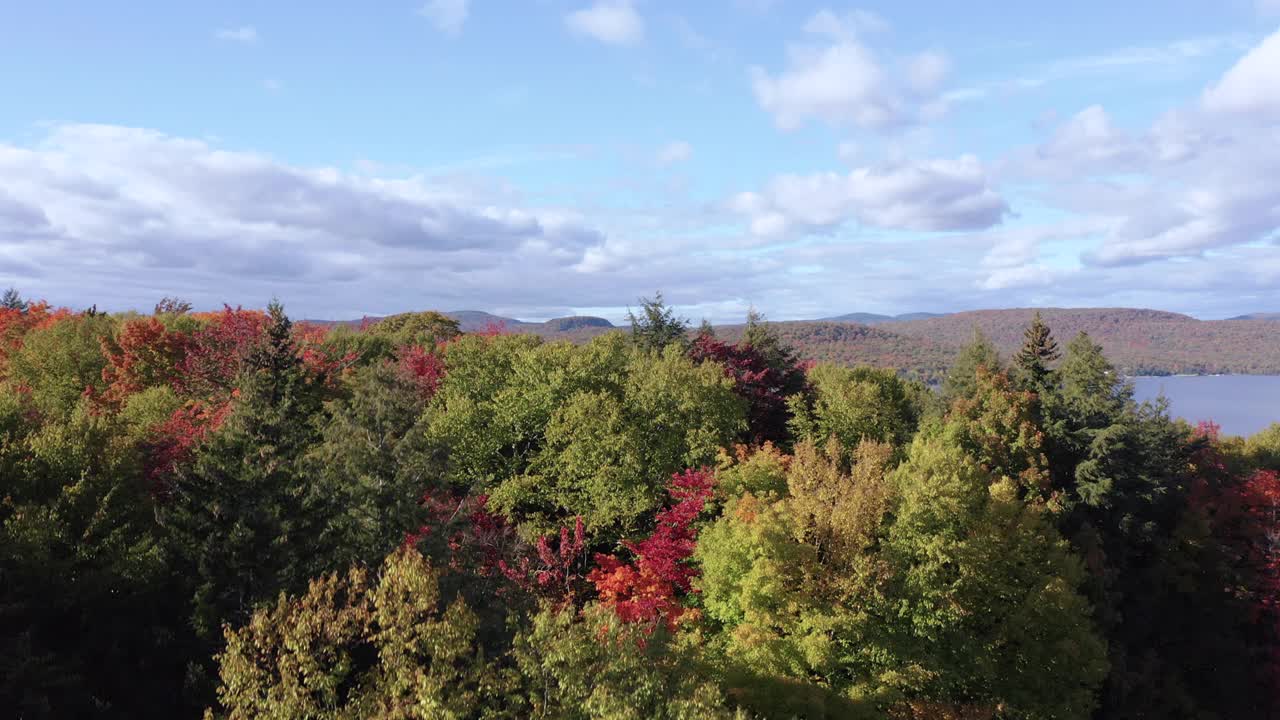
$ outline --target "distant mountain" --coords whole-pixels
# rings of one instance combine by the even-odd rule
[[[1079,332],[1085,332],[1102,345],[1109,359],[1125,374],[1280,374],[1280,313],[1258,313],[1228,320],[1201,321],[1186,315],[1156,310],[1125,308],[1039,308],[1062,348]],[[1034,307],[939,314],[917,313],[895,316],[854,313],[823,321],[769,322],[770,326],[804,358],[854,365],[865,364],[898,369],[908,375],[927,380],[939,380],[961,347],[971,339],[975,326],[987,335],[1006,359],[1020,346],[1024,329],[1036,311]],[[627,331],[600,317],[575,316],[534,323],[478,311],[445,312],[458,321],[464,331],[476,331],[497,323],[510,332],[535,334],[552,341],[583,342],[607,332]],[[741,337],[744,325],[716,326],[718,336],[732,342]]]
[[[1228,320],[1255,320],[1276,321],[1280,321],[1280,312],[1260,312],[1256,313],[1251,313],[1228,318]]]
[[[570,316],[561,318],[555,318],[542,323],[544,329],[550,332],[566,332],[586,328],[598,328],[611,329],[615,327],[611,322],[603,318],[591,316]]]
[[[492,325],[500,325],[511,331],[539,324],[540,323],[529,323],[513,318],[495,315],[484,311],[468,310],[453,311],[445,312],[443,314],[457,321],[462,331],[471,332],[482,330]]]
[[[849,322],[867,325],[872,325],[938,317],[943,314],[920,312],[907,313],[894,316],[873,313],[855,312],[821,319],[816,322]]]

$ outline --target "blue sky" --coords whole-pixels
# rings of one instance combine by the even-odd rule
[[[776,320],[856,312],[942,311],[1005,306],[1150,306],[1213,317],[1280,308],[1280,185],[1280,0],[1012,3],[587,0],[438,0],[402,3],[90,3],[52,0],[0,7],[0,202],[0,282],[61,304],[145,309],[162,295],[257,306],[276,295],[299,317],[350,317],[426,308],[487,310],[532,319],[587,311],[617,319],[636,298],[659,289],[688,316],[732,321],[754,305]]]

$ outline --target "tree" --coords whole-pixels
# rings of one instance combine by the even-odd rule
[[[195,710],[184,702],[182,688],[183,667],[195,651],[178,579],[169,566],[161,536],[154,524],[154,505],[140,479],[139,458],[118,418],[90,412],[81,404],[67,417],[34,422],[20,397],[0,390],[0,705],[17,717],[92,717],[115,718],[191,716]]]
[[[449,449],[448,480],[472,494],[489,494],[493,509],[508,516],[529,539],[555,532],[581,515],[595,540],[608,542],[638,531],[662,502],[665,479],[681,469],[712,463],[719,449],[729,444],[745,427],[743,404],[720,367],[710,364],[696,365],[674,346],[658,355],[633,348],[621,334],[603,335],[582,347],[564,343],[545,344],[524,336],[488,338],[466,336],[444,349],[448,372],[432,400],[428,434],[432,442]]]
[[[906,695],[942,705],[998,708],[1003,715],[1031,718],[1087,717],[1096,702],[1096,690],[1106,674],[1106,646],[1093,627],[1088,603],[1079,590],[1085,570],[1039,506],[1019,500],[1015,485],[1008,480],[994,481],[964,450],[938,433],[924,433],[914,441],[906,462],[895,470],[902,496],[885,548],[895,572],[893,593],[907,660],[925,670],[920,680],[902,688]]]
[[[153,315],[173,315],[178,316],[187,314],[192,310],[192,306],[190,302],[174,297],[165,296],[155,305]]]
[[[20,293],[15,288],[11,287],[4,291],[3,295],[0,299],[0,307],[7,310],[26,311],[29,307],[29,303],[21,297]]]
[[[747,427],[740,440],[756,444],[768,442],[789,446],[790,436],[788,425],[791,415],[787,399],[804,391],[807,385],[805,372],[788,348],[780,344],[772,334],[764,333],[769,340],[757,339],[757,346],[745,341],[732,345],[705,334],[699,334],[690,346],[688,354],[696,363],[715,362],[723,366],[726,376],[733,378],[735,392],[747,403]]]
[[[9,359],[8,380],[28,394],[36,410],[53,417],[67,418],[86,393],[95,395],[104,389],[103,372],[106,362],[101,350],[101,342],[112,335],[116,323],[109,317],[80,315],[64,317],[35,327],[22,338],[21,345]]]
[[[587,577],[595,586],[603,605],[612,609],[624,621],[652,625],[661,621],[673,632],[686,613],[679,597],[691,591],[691,582],[697,575],[697,568],[688,563],[696,547],[697,529],[693,525],[711,496],[714,479],[710,471],[692,470],[673,476],[668,491],[674,503],[656,515],[656,528],[648,538],[638,542],[627,542],[623,545],[634,557],[633,564],[624,563],[614,555],[596,554],[596,566]]]
[[[854,448],[864,438],[900,446],[905,444],[915,431],[921,413],[904,383],[891,371],[865,367],[847,368],[829,364],[820,364],[809,371],[808,378],[813,396],[793,395],[788,401],[793,417],[791,424],[792,433],[797,440],[809,439],[821,443],[834,435],[844,448]]]
[[[416,550],[404,548],[388,556],[375,583],[369,580],[368,573],[357,565],[343,575],[334,573],[312,581],[304,594],[294,599],[282,594],[274,606],[258,610],[244,627],[226,631],[226,649],[218,656],[220,681],[218,700],[227,720],[243,720],[265,717],[352,718],[474,718],[490,699],[497,673],[486,666],[482,650],[476,645],[477,618],[461,599],[447,604],[439,591],[436,573]]]
[[[195,586],[193,622],[204,637],[211,638],[224,622],[238,623],[247,618],[257,603],[269,600],[282,591],[299,592],[309,578],[331,568],[334,552],[341,542],[327,547],[320,542],[333,537],[326,523],[343,510],[305,470],[302,460],[317,437],[315,418],[321,407],[320,387],[305,372],[293,341],[290,322],[280,305],[272,303],[265,336],[247,356],[231,415],[198,449],[190,467],[180,469],[172,484],[172,499],[163,509],[163,521],[170,532],[174,548],[185,561]]]
[[[1057,343],[1048,327],[1043,321],[1038,310],[1024,333],[1024,343],[1016,355],[1014,361],[1016,370],[1015,375],[1024,388],[1040,393],[1048,389],[1052,372],[1050,365],[1060,357]]]
[[[959,351],[949,369],[943,384],[942,395],[948,405],[956,399],[969,396],[975,391],[977,370],[983,368],[992,373],[1000,371],[1001,365],[997,349],[975,324],[972,340]]]
[[[322,529],[333,536],[314,538],[320,546],[334,548],[333,562],[341,566],[353,563],[375,564],[403,541],[405,534],[420,527],[424,519],[420,501],[425,494],[442,486],[445,454],[425,441],[425,400],[413,377],[397,366],[387,363],[360,368],[349,381],[347,395],[331,402],[315,443],[306,450],[305,472],[341,510]]]
[[[660,290],[651,298],[640,298],[641,313],[638,317],[629,308],[628,317],[631,327],[633,342],[639,347],[652,352],[659,352],[668,345],[673,344],[684,346],[687,342],[688,320],[676,316],[673,309],[666,306]]]
[[[533,617],[530,626],[517,638],[511,653],[519,683],[509,708],[514,717],[545,720],[727,720],[732,716],[715,684],[701,673],[692,648],[660,628],[653,633],[620,621],[612,611],[599,606],[587,606],[580,616],[570,608],[547,607]]]

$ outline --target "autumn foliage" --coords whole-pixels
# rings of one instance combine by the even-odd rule
[[[663,623],[672,630],[691,612],[681,604],[680,598],[691,591],[691,581],[699,572],[688,562],[696,548],[697,528],[693,525],[712,496],[715,483],[711,472],[703,468],[674,475],[667,491],[674,503],[656,515],[656,529],[644,541],[623,543],[632,558],[630,563],[610,554],[596,554],[596,567],[586,576],[594,585],[602,602],[613,609],[625,623]]]

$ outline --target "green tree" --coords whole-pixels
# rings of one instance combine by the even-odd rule
[[[182,673],[187,660],[198,650],[187,628],[187,614],[178,578],[174,575],[153,520],[155,508],[140,475],[140,458],[121,420],[89,412],[82,404],[66,418],[35,422],[19,397],[0,390],[0,705],[18,717],[172,717],[192,714],[182,695]]]
[[[24,311],[28,309],[29,303],[23,299],[16,288],[10,287],[4,291],[3,295],[0,299],[0,308],[11,310]]]
[[[1042,510],[1019,499],[1015,484],[1008,480],[996,481],[962,448],[937,433],[925,433],[914,442],[906,462],[895,471],[902,497],[885,548],[895,572],[894,593],[906,657],[925,672],[903,689],[907,695],[946,707],[990,708],[1005,716],[1031,718],[1085,718],[1093,711],[1098,686],[1106,675],[1106,646],[1093,627],[1088,603],[1079,591],[1085,571]]]
[[[915,431],[921,412],[906,384],[891,371],[865,367],[847,368],[829,364],[820,364],[812,369],[808,376],[812,391],[810,396],[794,395],[788,401],[793,417],[790,426],[797,440],[809,439],[821,443],[834,436],[846,448],[856,447],[864,438],[900,446],[907,442]]]
[[[666,305],[660,290],[651,298],[640,298],[641,312],[638,316],[628,309],[628,315],[633,341],[638,347],[651,351],[659,352],[668,345],[675,344],[684,347],[688,341],[687,337],[688,323],[686,319],[676,316],[674,310]]]
[[[305,460],[308,475],[316,480],[335,506],[342,508],[322,529],[330,536],[315,538],[320,546],[334,548],[333,562],[342,565],[358,562],[372,565],[402,542],[406,532],[418,529],[422,519],[420,500],[425,492],[442,484],[443,453],[429,444],[426,437],[425,401],[411,381],[390,364],[377,364],[358,369],[348,381],[347,395],[331,402],[316,443],[307,453]]]
[[[68,418],[86,392],[101,392],[104,387],[102,372],[106,362],[101,350],[101,340],[112,336],[116,321],[105,315],[79,315],[60,320],[50,325],[32,330],[23,339],[20,349],[9,358],[8,380],[12,385],[26,388],[35,409],[47,415],[59,418]]]
[[[1044,322],[1038,310],[1024,332],[1024,343],[1014,358],[1015,376],[1024,388],[1041,394],[1052,385],[1052,371],[1050,365],[1060,357],[1058,346],[1049,328]]]
[[[694,720],[736,717],[728,711],[717,685],[704,676],[690,647],[660,628],[649,635],[642,629],[620,623],[613,611],[595,605],[587,607],[580,615],[572,609],[546,607],[533,618],[529,627],[517,638],[511,654],[521,691],[512,694],[511,711],[514,717],[550,720]]]
[[[191,466],[180,471],[172,484],[172,500],[161,515],[178,553],[185,559],[195,585],[194,621],[202,636],[213,637],[223,622],[237,623],[246,619],[256,603],[274,598],[280,591],[296,591],[321,570],[330,569],[332,548],[320,547],[319,540],[329,537],[325,524],[342,508],[336,507],[323,486],[306,473],[301,460],[318,437],[315,419],[321,408],[322,386],[306,373],[292,340],[291,325],[280,304],[272,303],[267,334],[246,360],[235,407],[224,426],[201,446]]]
[[[417,551],[404,547],[387,558],[375,584],[358,565],[345,574],[329,574],[312,581],[305,593],[295,599],[282,594],[274,606],[258,609],[243,628],[226,630],[226,649],[220,655],[218,700],[228,720],[259,718],[479,718],[496,676],[475,641],[477,618],[460,599],[446,604],[439,592],[436,573]]]
[[[579,347],[566,343],[542,343],[530,337],[463,338],[447,347],[445,357],[449,371],[431,403],[428,433],[431,443],[448,449],[447,481],[472,492],[490,494],[494,506],[524,526],[527,534],[546,534],[582,515],[592,532],[604,530],[613,536],[632,528],[661,503],[666,482],[675,471],[713,462],[719,448],[727,446],[745,425],[743,405],[721,367],[711,364],[696,365],[674,346],[659,354],[636,350],[620,334],[608,334]]]
[[[971,396],[976,389],[976,378],[978,369],[983,368],[992,373],[1001,371],[1001,364],[998,352],[982,331],[975,324],[972,340],[960,350],[948,371],[942,387],[942,396],[947,405],[959,398]]]

